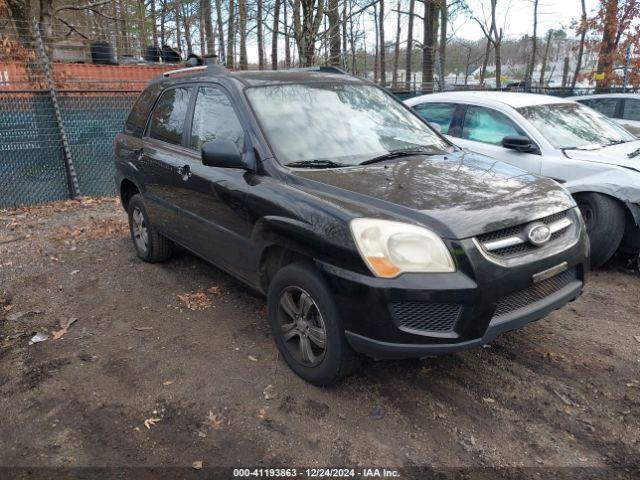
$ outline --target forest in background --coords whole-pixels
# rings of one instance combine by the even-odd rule
[[[33,45],[32,19],[36,19],[46,48],[50,50],[65,42],[108,42],[120,58],[141,59],[149,47],[171,47],[185,60],[190,54],[217,55],[220,62],[233,69],[279,69],[320,65],[336,66],[396,89],[419,89],[425,92],[444,89],[446,81],[457,84],[488,84],[499,89],[514,78],[528,85],[548,85],[555,72],[560,79],[555,86],[574,87],[580,82],[593,82],[602,89],[625,82],[636,88],[640,82],[640,0],[599,0],[594,10],[588,11],[584,0],[570,29],[538,31],[540,0],[485,0],[475,9],[465,0],[79,0],[0,0],[0,44],[6,59]],[[501,14],[517,2],[532,4],[531,34],[516,38],[509,34],[509,23],[500,23]],[[458,36],[454,26],[459,19],[478,25],[484,37],[471,41]]]

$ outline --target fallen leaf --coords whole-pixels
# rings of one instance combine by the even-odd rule
[[[263,390],[263,394],[266,400],[274,399],[278,397],[278,394],[274,386],[270,384]]]
[[[207,289],[207,291],[208,293],[216,295],[220,293],[220,287],[216,286],[213,286]]]
[[[147,326],[142,326],[138,327],[134,326],[133,329],[139,331],[153,330],[153,327]]]
[[[267,410],[264,408],[260,408],[257,415],[260,420],[264,420],[267,416]]]
[[[164,381],[163,384],[164,386],[168,386],[174,383],[174,380],[166,380],[168,381]]]
[[[156,425],[156,423],[161,421],[163,419],[156,417],[150,417],[144,421],[144,425],[147,429],[151,429],[151,427]]]
[[[201,292],[195,293],[189,293],[178,295],[178,298],[181,302],[185,308],[195,311],[204,310],[210,308],[213,304],[211,300],[205,293]]]
[[[633,337],[636,341],[640,343],[640,335],[635,336]]]
[[[224,419],[221,414],[215,414],[210,410],[208,413],[207,419],[206,419],[205,423],[209,425],[213,428],[217,430],[221,429],[223,425]]]
[[[48,339],[48,335],[45,333],[40,332],[33,336],[30,340],[29,345],[46,341]]]
[[[197,470],[201,470],[203,467],[203,461],[194,461],[192,464],[192,468],[196,469]]]
[[[495,400],[492,398],[487,397],[482,399],[485,403],[491,403],[491,404],[495,403]]]
[[[64,336],[68,331],[68,328],[66,327],[62,328],[62,329],[52,332],[52,340],[58,340]]]
[[[70,275],[77,275],[75,274],[79,273],[79,270],[74,270],[70,272]]]
[[[253,356],[249,355],[248,358],[249,360],[254,362],[258,362],[258,358],[257,358]]]

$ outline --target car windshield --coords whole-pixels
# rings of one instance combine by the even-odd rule
[[[596,111],[576,103],[560,103],[522,107],[517,109],[526,119],[530,121],[555,148],[562,149],[576,149],[595,146],[606,146],[631,141],[635,139],[631,134]]]
[[[405,153],[418,152],[430,154],[443,154],[452,150],[451,146],[427,126],[424,122],[382,90],[371,85],[337,83],[333,84],[290,84],[248,88],[247,95],[265,134],[280,163],[292,166],[309,166],[329,168],[354,165],[392,153]]]

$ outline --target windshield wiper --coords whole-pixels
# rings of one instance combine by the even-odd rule
[[[329,160],[303,160],[286,164],[287,167],[296,168],[335,168],[352,166],[352,165],[340,163]]]
[[[366,165],[371,164],[402,157],[420,155],[436,155],[436,153],[430,152],[424,149],[404,149],[398,150],[391,151],[387,153],[362,162],[358,165]]]

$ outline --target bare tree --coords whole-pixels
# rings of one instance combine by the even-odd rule
[[[228,22],[227,47],[226,62],[227,68],[234,69],[234,55],[235,33],[235,9],[234,0],[229,0],[228,9]]]
[[[434,57],[435,35],[436,9],[435,0],[424,0],[425,10],[423,20],[423,41],[422,48],[423,52],[422,59],[422,93],[432,93],[434,90]]]
[[[503,37],[503,29],[497,27],[496,15],[497,5],[497,0],[490,0],[490,22],[488,26],[477,17],[474,18],[482,30],[488,42],[487,53],[489,50],[489,44],[493,47],[495,63],[495,68],[496,88],[501,89],[501,45]],[[488,60],[488,52],[486,57]]]
[[[216,16],[218,35],[219,47],[220,57],[221,55],[220,61],[223,62],[225,54],[225,44],[224,29],[222,15],[221,0],[215,0],[216,10]]]
[[[380,73],[380,83],[382,86],[386,86],[386,49],[385,40],[384,17],[385,9],[384,0],[379,0],[380,7],[379,10],[379,51]]]
[[[400,0],[398,0],[397,5],[397,12],[396,35],[393,64],[392,79],[392,86],[396,89],[398,82],[398,68],[400,52],[401,21]]]
[[[322,22],[324,11],[324,0],[292,0],[293,6],[293,24],[294,36],[298,50],[299,59],[301,66],[305,67],[312,66],[315,58],[315,43],[317,39],[319,28]]]
[[[413,26],[415,11],[415,0],[410,0],[409,7],[408,30],[408,35],[406,49],[405,76],[405,89],[411,89],[412,65],[413,39]]]
[[[265,66],[264,46],[263,29],[263,0],[257,0],[256,7],[257,34],[258,54],[258,64],[259,70],[264,70]]]
[[[537,37],[538,15],[538,10],[539,0],[533,0],[533,27],[532,44],[531,55],[529,59],[529,63],[528,67],[525,81],[527,86],[529,87],[531,83],[533,77],[533,73],[535,69],[536,62],[537,48]]]
[[[329,26],[328,30],[329,36],[329,64],[337,67],[341,65],[341,41],[339,4],[338,0],[328,0],[328,7],[326,12],[329,22]]]
[[[587,22],[587,18],[586,5],[585,0],[581,0],[582,13],[580,23],[579,29],[580,33],[580,39],[576,62],[576,68],[573,77],[571,85],[571,90],[575,89],[578,78],[582,65],[585,44],[585,40],[588,27]]]
[[[247,41],[247,9],[246,0],[238,0],[239,28],[240,53],[239,64],[239,70],[248,70],[248,61],[246,39]]]
[[[440,0],[439,10],[440,8],[440,38],[438,47],[439,67],[439,79],[440,91],[444,91],[445,83],[446,52],[447,42],[447,33],[448,9],[447,0]]]
[[[546,44],[545,49],[543,56],[541,65],[541,69],[539,83],[540,87],[543,87],[544,85],[545,72],[546,70],[550,47],[552,40],[552,36],[554,32],[551,28],[547,34]]]
[[[272,70],[278,70],[278,37],[279,33],[280,11],[281,0],[275,0],[274,4],[273,23],[271,42],[272,42],[271,54]]]
[[[205,32],[206,53],[211,55],[215,55],[215,36],[213,28],[212,17],[212,11],[211,0],[201,0],[201,11],[204,18],[204,30],[201,26],[200,30]],[[154,0],[151,0],[151,3],[154,3]],[[204,50],[201,52],[204,54]]]

